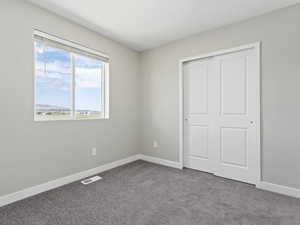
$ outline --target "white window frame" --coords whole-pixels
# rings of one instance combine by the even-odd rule
[[[44,121],[77,120],[94,120],[109,119],[109,57],[106,55],[97,51],[71,41],[66,40],[58,37],[38,30],[34,30],[33,40],[34,52],[34,84],[34,121]],[[71,114],[69,118],[38,118],[36,108],[37,98],[37,94],[36,89],[37,91],[36,66],[36,52],[35,45],[37,37],[40,39],[44,39],[58,44],[58,45],[65,46],[67,50],[71,55],[72,79],[71,83],[72,87],[71,92],[72,103],[71,108]],[[74,60],[75,54],[84,56],[88,54],[88,58],[89,57],[94,58],[89,55],[95,56],[95,58],[101,60],[104,65],[103,75],[101,81],[102,82],[101,86],[104,90],[102,92],[102,98],[101,102],[103,103],[103,116],[87,118],[76,118],[75,107],[75,94],[74,96],[76,86],[75,85],[75,71]],[[58,48],[59,49],[65,50],[63,48]],[[42,40],[38,42],[43,42]]]

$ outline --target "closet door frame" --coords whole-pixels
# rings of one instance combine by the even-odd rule
[[[257,177],[259,177],[256,183],[256,186],[262,180],[261,169],[262,165],[261,158],[261,108],[260,110],[261,101],[261,45],[260,41],[253,43],[228,49],[225,49],[213,52],[192,57],[189,57],[179,60],[179,122],[179,159],[180,167],[183,168],[184,166],[184,107],[184,79],[183,64],[187,62],[222,55],[251,49],[255,51],[258,68],[256,72],[259,79],[259,90],[257,102],[258,102],[257,109],[257,117],[258,119],[256,123],[257,129],[257,146],[259,154],[256,159],[258,159],[256,163],[257,167]]]

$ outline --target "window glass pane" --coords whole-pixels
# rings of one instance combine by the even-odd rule
[[[71,117],[72,101],[72,77],[71,54],[63,50],[58,49],[50,47],[44,45],[39,43],[35,43],[35,52],[36,58],[35,62],[36,88],[36,115],[35,115],[37,119],[63,119]]]
[[[76,118],[80,119],[85,118],[98,118],[104,116],[103,103],[103,90],[102,86],[103,70],[104,66],[102,61],[84,56],[78,55],[74,55],[75,75],[75,110]]]

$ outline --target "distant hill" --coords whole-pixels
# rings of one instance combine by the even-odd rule
[[[39,112],[69,112],[70,110],[70,108],[61,106],[50,105],[44,104],[37,104],[36,107],[36,111]]]
[[[37,104],[36,106],[36,110],[38,113],[42,113],[53,112],[67,113],[71,111],[71,109],[67,107],[53,105],[43,104]],[[100,111],[90,110],[84,110],[78,109],[80,110],[76,110],[77,112],[82,113],[100,113]]]

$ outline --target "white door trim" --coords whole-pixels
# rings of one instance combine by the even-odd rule
[[[183,65],[185,62],[212,57],[225,54],[241,51],[249,49],[253,49],[256,51],[257,59],[259,67],[257,71],[259,77],[261,77],[261,55],[260,57],[261,49],[261,44],[262,43],[258,42],[253,43],[228,49],[225,49],[213,52],[192,57],[182,58],[184,59],[179,60],[179,161],[181,166],[183,167],[184,141],[184,103],[184,89],[183,80],[184,76],[183,71]],[[261,112],[260,108],[261,100],[260,88],[257,101],[258,102],[257,111],[257,116],[258,120],[256,124],[258,128],[257,133],[258,137],[257,138],[257,143],[259,151],[257,166],[258,175],[259,179],[256,183],[257,185],[261,180],[261,143],[260,145],[261,133],[260,116]],[[261,86],[260,79],[259,80],[259,86]]]

